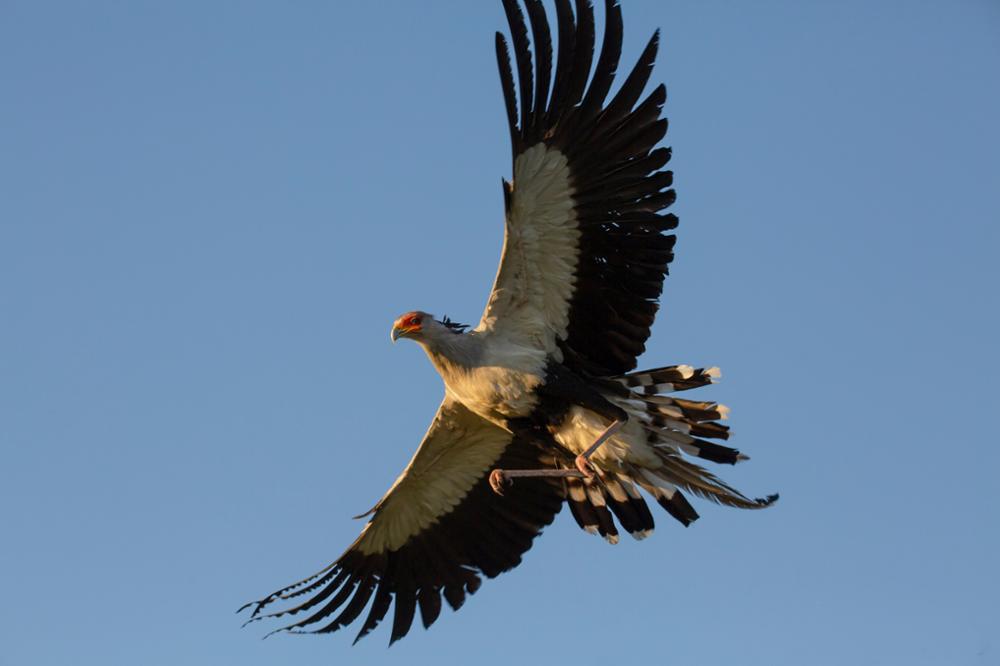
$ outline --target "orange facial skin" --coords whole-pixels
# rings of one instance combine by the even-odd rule
[[[391,335],[393,341],[399,338],[411,335],[420,331],[422,326],[423,313],[415,312],[411,312],[403,315],[397,319],[394,323]]]

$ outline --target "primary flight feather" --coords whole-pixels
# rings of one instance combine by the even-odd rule
[[[622,11],[615,0],[605,1],[606,28],[597,52],[593,8],[588,0],[555,0],[557,52],[542,0],[525,0],[527,21],[517,0],[502,0],[511,31],[514,65],[506,37],[497,32],[496,50],[513,151],[513,180],[504,183],[505,237],[500,266],[482,319],[474,330],[415,310],[396,320],[391,339],[408,338],[420,343],[445,383],[445,397],[412,460],[372,511],[370,520],[344,554],[320,572],[254,602],[251,620],[295,616],[282,630],[329,633],[355,621],[368,608],[357,638],[367,635],[392,611],[391,643],[408,633],[418,611],[425,628],[438,619],[443,599],[456,611],[482,582],[518,565],[533,540],[567,502],[580,527],[616,543],[620,527],[638,539],[650,535],[655,524],[643,492],[685,526],[699,517],[683,492],[739,508],[762,508],[778,496],[751,500],[690,459],[733,464],[747,457],[713,439],[727,441],[726,408],[714,402],[681,399],[671,394],[710,384],[719,371],[679,365],[633,373],[650,334],[675,241],[676,216],[661,212],[675,200],[667,147],[657,147],[668,127],[661,115],[666,93],[662,84],[643,97],[657,53],[656,32],[615,94],[608,100],[622,49]],[[287,604],[265,615],[264,610],[280,602]]]

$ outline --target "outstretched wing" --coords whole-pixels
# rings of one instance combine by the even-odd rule
[[[565,493],[561,478],[519,479],[499,502],[488,485],[488,473],[494,468],[537,468],[554,464],[534,445],[482,419],[457,402],[446,398],[411,462],[373,510],[374,515],[342,557],[318,573],[256,601],[251,620],[309,613],[302,619],[278,630],[330,633],[354,621],[374,597],[356,641],[374,629],[395,602],[391,643],[408,633],[418,605],[425,628],[439,617],[442,596],[455,611],[481,584],[480,573],[492,578],[518,565],[534,539],[560,510]],[[266,615],[260,613],[273,603],[305,596],[301,603]]]
[[[572,369],[599,376],[620,375],[634,368],[650,332],[676,237],[662,233],[677,226],[675,215],[659,213],[675,200],[671,172],[661,170],[671,157],[669,148],[654,148],[667,132],[667,120],[660,117],[666,94],[662,83],[640,102],[657,54],[658,33],[654,34],[633,69],[612,99],[607,101],[621,54],[623,27],[620,6],[613,0],[606,0],[606,28],[600,53],[591,77],[595,46],[594,12],[589,0],[575,0],[575,16],[569,0],[557,0],[558,51],[554,74],[551,32],[541,0],[525,0],[534,48],[534,65],[525,20],[517,0],[503,0],[511,30],[518,82],[517,93],[505,37],[497,32],[496,48],[513,148],[513,184],[505,183],[506,231],[501,264],[479,330],[490,330],[520,344],[543,348]]]

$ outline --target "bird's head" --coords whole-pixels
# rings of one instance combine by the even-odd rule
[[[412,311],[402,315],[395,320],[391,333],[391,338],[393,342],[400,338],[410,338],[422,343],[430,343],[441,338],[464,332],[467,326],[453,322],[447,316],[440,321],[434,319],[433,315],[420,311]]]
[[[404,337],[419,340],[423,337],[428,326],[435,322],[432,316],[422,311],[413,311],[404,314],[397,318],[393,324],[390,337],[393,342]]]

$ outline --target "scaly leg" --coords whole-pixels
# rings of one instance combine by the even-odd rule
[[[489,476],[489,482],[492,489],[495,493],[502,496],[504,486],[513,484],[513,478],[524,477],[556,477],[583,478],[586,476],[581,472],[576,470],[564,469],[538,469],[510,470],[494,469]]]
[[[621,420],[615,420],[595,441],[589,448],[577,457],[574,462],[578,470],[558,469],[506,470],[494,469],[489,476],[489,483],[494,492],[503,496],[503,487],[512,483],[514,478],[521,477],[539,477],[590,478],[594,476],[594,471],[588,459],[611,437],[624,425],[625,421]]]
[[[590,457],[611,437],[619,431],[626,421],[620,420],[615,420],[595,441],[590,447],[575,459],[575,464],[577,468],[585,477],[589,478],[594,475],[594,471],[589,461]]]

